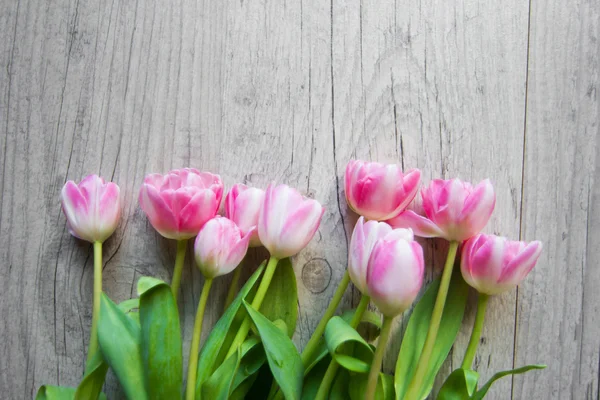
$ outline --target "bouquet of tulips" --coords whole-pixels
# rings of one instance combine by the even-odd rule
[[[61,201],[71,235],[94,244],[94,285],[92,326],[84,374],[77,388],[43,385],[37,395],[37,399],[105,399],[101,391],[108,368],[112,369],[128,399],[363,399],[423,400],[431,393],[434,381],[455,340],[462,323],[469,286],[478,291],[477,315],[462,365],[447,377],[436,398],[444,400],[483,399],[493,382],[503,376],[545,367],[532,365],[495,374],[487,383],[479,385],[479,375],[472,367],[482,329],[488,297],[514,288],[534,268],[542,248],[540,241],[528,243],[480,233],[489,220],[495,205],[495,192],[488,179],[475,186],[457,179],[435,180],[422,190],[419,206],[411,206],[420,186],[420,171],[415,169],[404,173],[399,166],[351,160],[345,171],[345,194],[349,207],[360,216],[350,240],[347,269],[325,312],[301,353],[292,342],[297,316],[297,290],[292,258],[306,246],[318,229],[324,210],[318,201],[303,197],[298,191],[285,185],[270,185],[265,191],[237,183],[225,197],[225,216],[218,216],[224,186],[219,176],[193,169],[173,170],[166,175],[148,174],[139,192],[139,203],[154,228],[164,237],[178,242],[171,284],[151,277],[142,277],[137,283],[138,297],[116,304],[102,291],[102,244],[115,230],[121,215],[119,187],[93,174],[77,184],[69,180],[62,189]],[[413,235],[426,238],[439,237],[449,241],[447,259],[440,278],[433,281],[420,297],[405,328],[394,376],[380,371],[393,320],[411,307],[421,291],[424,273],[423,249]],[[191,340],[189,359],[184,377],[181,334],[177,301],[187,244],[194,237],[195,262],[204,277]],[[234,272],[222,316],[201,344],[203,319],[214,279]],[[240,272],[248,247],[264,246],[270,255],[241,286]],[[350,281],[363,294],[356,308],[335,314]],[[371,302],[380,313],[367,310]]]

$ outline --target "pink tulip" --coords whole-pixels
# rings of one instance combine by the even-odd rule
[[[395,217],[404,210],[414,198],[417,192],[420,179],[420,173],[419,169],[413,169],[404,174],[400,166],[396,164],[383,164],[375,162],[366,162],[358,160],[352,160],[347,164],[345,175],[345,191],[347,202],[352,210],[370,220],[385,220]]]
[[[196,238],[194,247],[196,263],[205,278],[212,279],[219,276],[227,274],[234,270],[241,262],[247,251],[250,238],[256,228],[252,228],[244,235],[234,222],[226,218],[218,216],[210,220],[202,227]]]
[[[424,273],[424,264],[423,251],[421,245],[412,240],[412,231],[403,229],[395,229],[376,242],[369,259],[367,270],[366,282],[368,294],[373,302],[385,317],[395,317],[410,307],[422,286]]]
[[[453,241],[463,241],[480,232],[486,225],[494,208],[496,199],[492,183],[487,179],[472,187],[470,183],[464,182],[458,179],[444,180],[437,179],[432,181],[429,187],[422,189],[421,194],[425,213],[427,218],[419,215],[413,211],[407,210],[388,222],[392,227],[411,228],[417,236],[428,237],[441,237]]]
[[[113,182],[106,183],[104,179],[96,175],[89,175],[81,181],[78,185],[72,181],[67,181],[61,192],[61,206],[66,217],[69,231],[72,235],[88,242],[104,242],[115,230],[121,215],[120,196],[120,188]]]
[[[260,210],[264,201],[265,192],[260,189],[251,187],[241,184],[234,185],[225,198],[225,216],[230,219],[241,229],[244,234],[248,233],[251,229],[255,230],[250,239],[250,247],[257,247],[261,245],[257,230],[252,228],[257,228]]]
[[[354,284],[363,294],[367,294],[367,287],[366,282],[368,261],[376,241],[382,238],[393,230],[387,223],[374,221],[364,222],[364,217],[361,216],[355,226],[352,236],[349,250],[348,271],[351,279]]]
[[[503,237],[492,235],[480,234],[469,239],[463,246],[461,261],[461,272],[466,282],[480,292],[490,295],[498,294],[516,287],[529,273],[535,265],[540,255],[542,248],[542,243],[538,241],[528,243],[520,241],[510,241]]]
[[[203,172],[190,168],[174,170],[165,175],[155,174],[147,175],[140,191],[139,200],[142,210],[146,213],[152,225],[162,236],[172,239],[188,239],[196,235],[201,228],[207,221],[215,216],[220,204],[223,190],[223,185],[219,176],[207,172]]]
[[[286,185],[275,186],[271,183],[266,190],[264,202],[259,215],[258,229],[260,241],[269,251],[274,258],[281,259],[295,255],[305,247],[315,234],[319,226],[324,209],[318,201],[303,197],[298,191]]]

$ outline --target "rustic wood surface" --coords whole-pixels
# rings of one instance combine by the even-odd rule
[[[104,290],[116,301],[134,296],[135,281],[144,274],[170,280],[176,246],[153,231],[136,200],[144,174],[188,166],[220,173],[228,187],[239,181],[262,187],[272,181],[288,183],[322,202],[327,210],[316,238],[295,260],[299,286],[299,321],[294,341],[301,347],[317,323],[346,266],[348,236],[357,217],[348,213],[343,191],[343,170],[348,159],[357,158],[401,163],[405,168],[421,168],[426,182],[435,177],[491,178],[497,190],[497,207],[486,231],[526,240],[541,239],[545,247],[540,263],[520,288],[492,299],[475,365],[485,380],[495,371],[532,363],[548,363],[546,370],[504,379],[491,390],[488,399],[598,399],[600,354],[600,174],[599,117],[600,2],[594,0],[546,1],[365,0],[237,1],[109,1],[105,2],[6,0],[0,1],[0,289],[0,398],[31,399],[41,384],[76,385],[82,372],[91,319],[92,247],[69,236],[59,204],[59,190],[65,182],[95,172],[120,184],[124,202],[124,218],[115,235],[104,245]],[[185,337],[189,340],[202,280],[188,253],[180,303]],[[474,315],[472,300],[463,327],[445,373],[460,364]],[[426,241],[429,278],[438,273],[447,248],[443,241]],[[221,310],[228,279],[219,279],[205,324],[211,327]],[[398,321],[384,367],[392,371],[404,322]],[[110,375],[105,389],[110,399],[122,398],[116,379]],[[348,291],[343,306],[358,302],[358,293]]]

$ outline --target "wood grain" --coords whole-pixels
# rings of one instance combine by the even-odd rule
[[[145,174],[187,166],[219,172],[228,186],[239,181],[262,187],[273,181],[284,182],[321,201],[327,209],[321,226],[310,246],[295,259],[299,290],[299,322],[294,339],[299,348],[308,340],[345,269],[347,242],[356,218],[347,208],[343,191],[343,172],[348,159],[357,158],[401,163],[405,169],[421,168],[425,182],[438,176],[476,181],[490,177],[497,191],[497,208],[486,231],[526,240],[541,239],[546,247],[539,265],[520,289],[492,299],[476,364],[484,380],[497,370],[537,362],[547,362],[549,369],[501,381],[488,394],[493,399],[583,399],[597,399],[600,350],[598,242],[600,193],[598,75],[600,5],[592,0],[528,2],[348,0],[286,2],[177,0],[166,7],[161,1],[117,1],[94,3],[66,0],[44,3],[22,0],[0,2],[0,279],[1,345],[0,386],[8,398],[32,398],[41,384],[76,385],[82,373],[91,320],[92,248],[68,235],[57,195],[65,181],[96,172],[120,184],[124,202],[123,221],[104,249],[104,290],[118,302],[134,295],[137,278],[146,274],[170,280],[176,246],[155,233],[137,204],[137,192]],[[202,282],[188,251],[180,301],[183,333],[189,339]],[[438,273],[447,249],[443,241],[425,241],[429,279]],[[474,315],[472,302],[445,374],[460,364]],[[216,281],[205,325],[215,324],[221,310],[229,278]],[[405,322],[399,319],[384,367],[392,372]],[[110,375],[105,390],[110,399],[122,397],[117,381]],[[357,304],[358,293],[348,290],[342,306]],[[257,251],[250,258],[255,265],[266,253]]]

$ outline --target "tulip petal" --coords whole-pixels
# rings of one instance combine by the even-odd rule
[[[216,215],[218,205],[216,201],[215,194],[211,190],[201,189],[196,193],[179,214],[178,228],[183,234],[195,236],[205,223]]]
[[[512,259],[504,269],[499,279],[499,283],[510,283],[516,285],[526,277],[536,264],[542,250],[542,243],[538,241],[533,241],[526,246],[516,257]]]
[[[170,208],[165,202],[157,189],[151,185],[143,184],[139,197],[139,202],[142,209],[148,216],[148,218],[155,229],[164,237],[173,239],[177,239],[177,230],[178,224]]]
[[[458,219],[462,225],[469,227],[471,231],[476,233],[482,230],[488,222],[495,207],[496,197],[493,187],[488,178],[477,185],[465,200],[463,208]]]
[[[438,237],[444,237],[444,232],[434,223],[430,220],[418,214],[411,210],[407,210],[392,219],[386,222],[394,228],[409,228],[413,230],[414,235],[427,238]]]
[[[316,232],[319,226],[321,218],[324,212],[324,208],[316,201],[307,199],[303,201],[296,210],[287,217],[280,235],[280,245],[278,258],[282,258],[292,256],[300,249],[304,248],[312,238]]]

